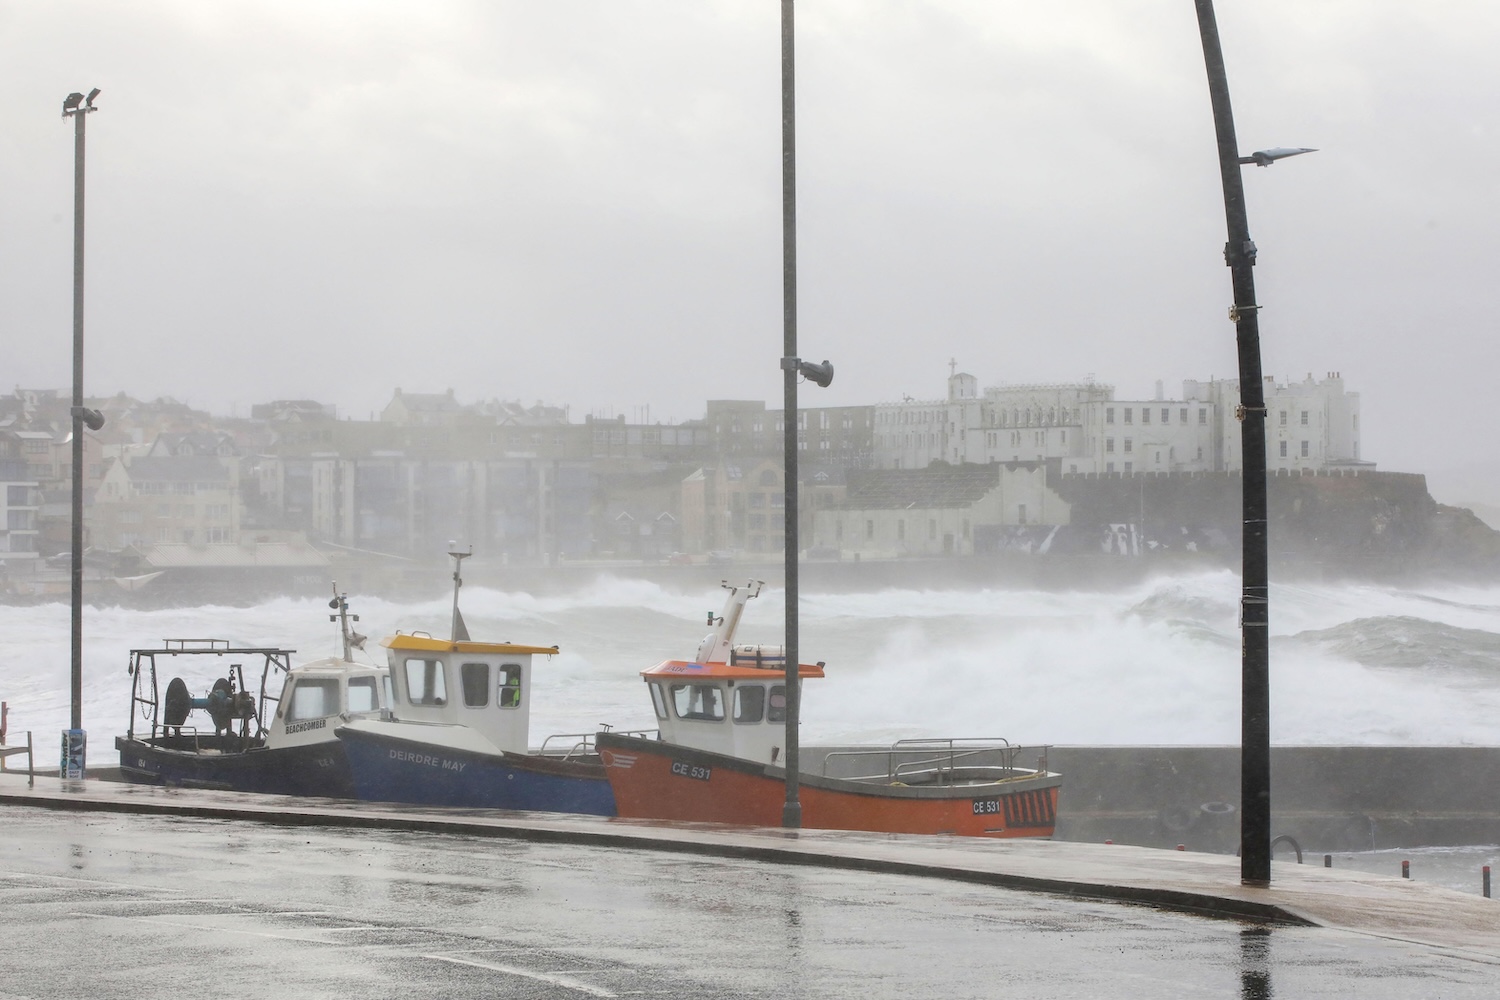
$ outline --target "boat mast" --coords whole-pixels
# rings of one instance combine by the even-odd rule
[[[352,648],[361,647],[366,638],[352,631],[349,623],[359,621],[359,615],[350,615],[348,611],[347,594],[339,594],[335,580],[333,587],[334,598],[329,602],[329,607],[337,611],[337,615],[330,615],[330,621],[339,621],[343,646],[343,658],[345,662],[352,662]]]
[[[450,542],[450,550],[448,554],[454,561],[454,567],[453,578],[454,584],[452,617],[450,641],[455,642],[462,640],[467,641],[469,637],[459,610],[459,592],[462,585],[461,574],[461,563],[463,559],[472,555],[472,544],[467,550],[461,551],[457,549],[456,542]]]

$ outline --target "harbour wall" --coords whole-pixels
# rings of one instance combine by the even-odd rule
[[[1272,837],[1288,836],[1309,853],[1433,846],[1500,844],[1500,747],[1272,747],[1271,754]],[[1239,847],[1240,756],[1239,747],[1186,746],[1158,747],[1075,747],[1052,747],[1048,767],[1063,775],[1056,839],[1090,842],[1112,841],[1156,848],[1183,845],[1194,850],[1235,854]]]

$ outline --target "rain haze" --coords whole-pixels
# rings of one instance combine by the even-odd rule
[[[310,397],[364,420],[404,389],[567,405],[571,411],[670,423],[702,416],[705,399],[762,399],[779,406],[781,337],[779,5],[771,0],[361,3],[357,2],[0,2],[0,371],[11,389],[71,384],[72,126],[57,117],[67,93],[102,88],[88,131],[87,392],[172,397],[217,414],[246,414],[253,402]],[[1197,25],[1191,0],[1086,0],[1063,8],[994,1],[803,0],[796,5],[800,354],[836,363],[837,381],[803,406],[943,397],[950,358],[985,385],[1099,379],[1129,399],[1236,371],[1216,150]],[[1387,470],[1428,472],[1440,501],[1482,500],[1478,473],[1497,469],[1486,425],[1466,419],[1489,394],[1500,355],[1489,296],[1497,250],[1500,11],[1471,3],[1223,1],[1217,7],[1242,153],[1272,146],[1315,146],[1319,153],[1245,171],[1266,371],[1284,381],[1338,370],[1363,400],[1365,456]]]

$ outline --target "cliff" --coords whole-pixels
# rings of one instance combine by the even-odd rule
[[[1271,475],[1268,480],[1268,544],[1274,570],[1341,576],[1451,575],[1493,578],[1500,575],[1500,535],[1468,510],[1440,505],[1428,493],[1425,477],[1419,474],[1351,470],[1343,472]],[[1067,534],[1074,552],[1090,548],[1114,525],[1136,525],[1136,543],[1143,552],[1193,550],[1237,555],[1240,546],[1242,479],[1238,473],[1116,476],[1054,475],[1049,484],[1071,505],[1072,519]]]

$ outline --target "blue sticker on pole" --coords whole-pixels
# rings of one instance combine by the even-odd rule
[[[62,732],[61,761],[61,776],[66,779],[81,780],[85,777],[86,743],[86,732],[81,729],[69,729]]]

